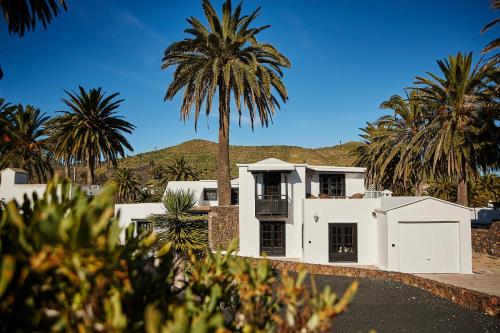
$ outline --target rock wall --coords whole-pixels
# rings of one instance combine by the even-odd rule
[[[209,245],[212,250],[226,250],[233,240],[239,240],[239,213],[238,206],[218,206],[216,207],[212,207],[208,215],[208,233]]]
[[[496,257],[500,257],[500,222],[496,222],[491,225],[490,229],[472,229],[472,247],[474,252],[484,254],[490,255]]]

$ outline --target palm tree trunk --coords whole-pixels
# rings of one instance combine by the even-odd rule
[[[70,173],[71,171],[71,166],[70,161],[69,159],[65,159],[65,178],[66,176],[69,180],[71,177]]]
[[[93,185],[95,182],[95,161],[93,156],[89,153],[88,159],[87,164],[88,162],[87,169],[87,185]]]
[[[461,178],[458,183],[458,188],[457,203],[464,206],[468,206],[468,185],[466,180],[464,179],[466,178]]]
[[[219,131],[218,154],[218,166],[217,170],[218,192],[218,206],[229,206],[231,202],[230,170],[229,153],[229,134],[230,120],[229,113],[230,115],[229,96],[223,84],[219,84]]]

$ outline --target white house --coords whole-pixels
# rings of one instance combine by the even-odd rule
[[[472,256],[469,208],[430,197],[391,197],[389,193],[366,191],[364,184],[364,169],[352,167],[314,166],[303,164],[293,164],[274,159],[268,159],[252,164],[239,164],[239,255],[254,257],[268,256],[292,259],[310,263],[372,265],[388,270],[417,273],[472,273]]]
[[[29,183],[29,174],[25,170],[17,168],[6,168],[0,172],[0,201],[6,203],[15,199],[18,203],[22,203],[24,196],[27,195],[30,200],[35,192],[39,197],[43,196],[47,186],[46,184],[33,184]],[[83,191],[90,197],[99,193],[102,187],[95,185],[89,186],[85,185],[78,185],[78,188]]]
[[[115,214],[118,218],[119,226],[123,229],[127,228],[132,223],[134,223],[134,235],[137,235],[139,229],[148,227],[148,216],[155,214],[164,214],[166,211],[162,202],[157,203],[115,204]],[[218,206],[217,189],[217,180],[200,180],[198,181],[172,181],[168,182],[165,192],[169,191],[184,190],[188,190],[192,192],[194,196],[196,208],[200,211],[208,211],[209,207]],[[231,180],[232,194],[232,203],[237,205],[238,197],[238,179]],[[120,233],[120,241],[123,242],[125,238],[125,229]]]

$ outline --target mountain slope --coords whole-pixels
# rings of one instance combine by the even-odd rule
[[[358,142],[350,142],[330,147],[316,148],[306,148],[294,146],[230,146],[231,176],[236,178],[238,171],[236,167],[236,163],[252,163],[264,159],[274,157],[288,162],[320,165],[353,166],[354,158],[349,155],[350,150],[362,144]],[[153,167],[167,164],[176,157],[183,155],[200,174],[201,179],[216,179],[217,143],[204,140],[191,140],[178,145],[151,152],[142,153],[119,160],[119,166],[133,168],[141,177],[141,181],[145,182],[151,178],[151,171]],[[113,170],[103,166],[97,173],[108,179]]]

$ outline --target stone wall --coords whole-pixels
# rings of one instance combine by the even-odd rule
[[[490,255],[496,257],[500,257],[500,222],[496,222],[491,225],[490,229],[472,229],[472,247],[474,252],[484,254]]]
[[[239,236],[239,213],[238,206],[219,206],[215,207],[212,207],[208,215],[208,236],[210,248],[213,250],[226,250],[233,240],[238,240]]]
[[[343,266],[312,264],[279,260],[269,260],[270,265],[275,269],[280,271],[295,272],[301,269],[304,269],[311,274],[320,275],[347,276],[352,277],[363,277],[396,281],[425,290],[437,296],[451,301],[464,307],[486,313],[493,316],[500,317],[500,297],[452,285],[406,273],[394,272],[371,269]],[[248,259],[255,261],[264,259]]]

